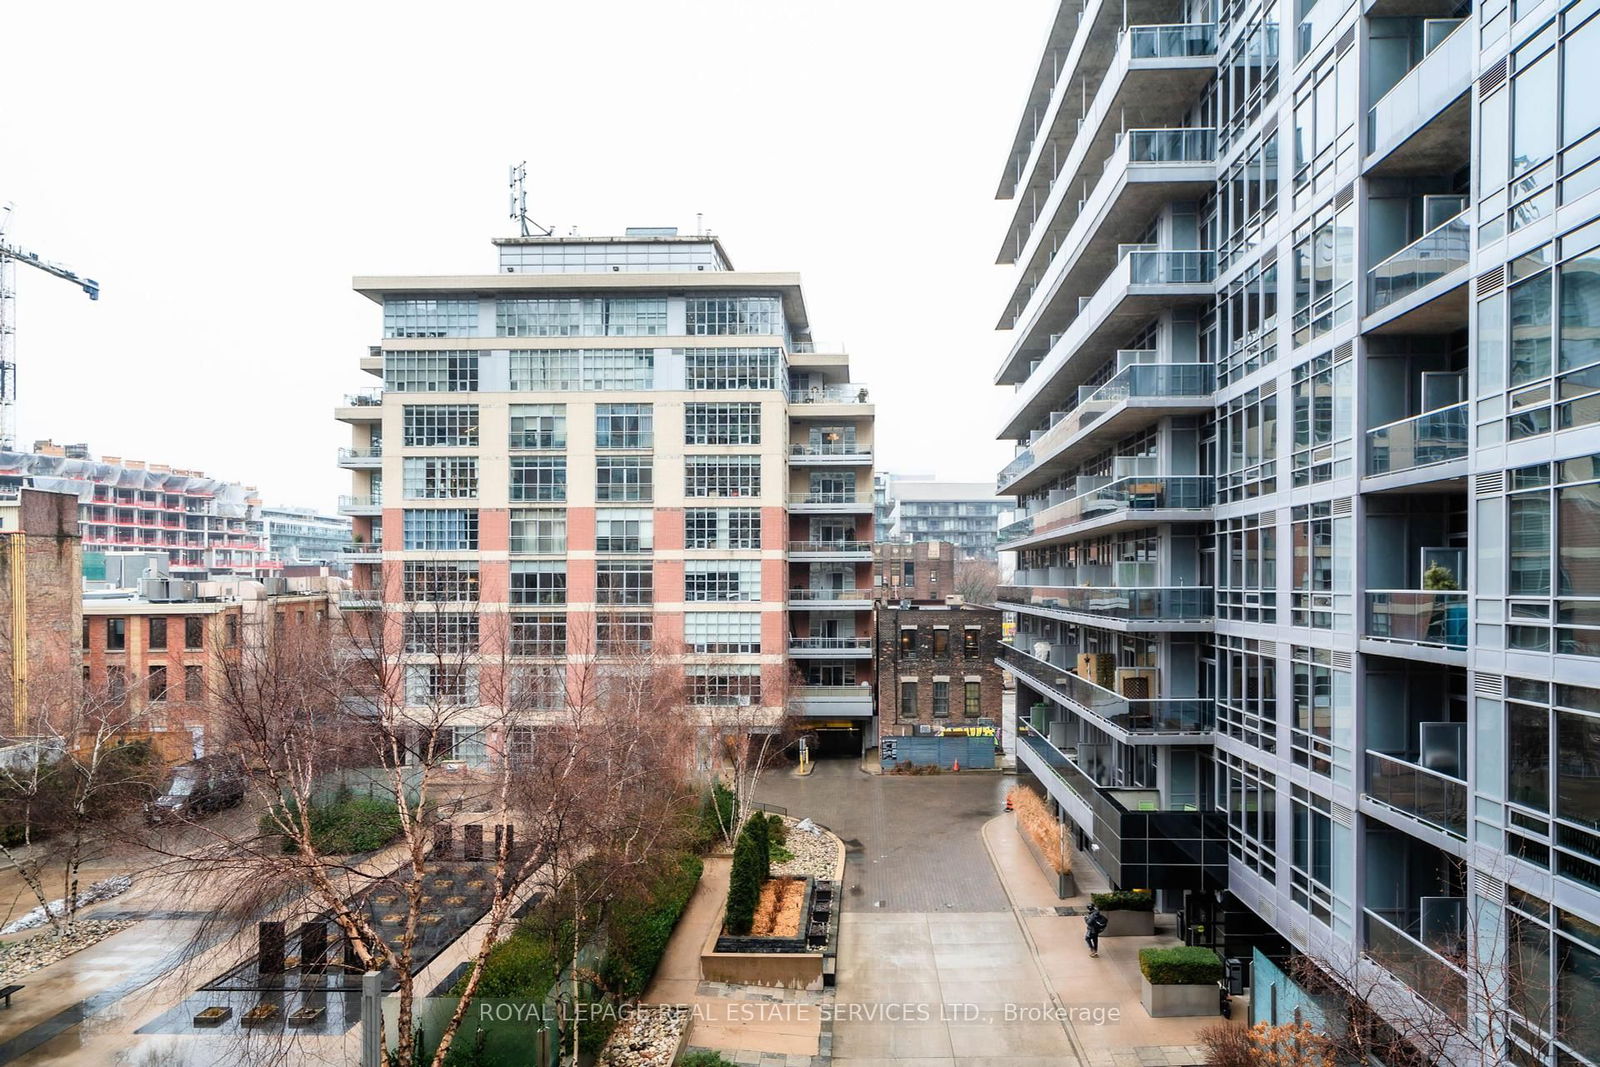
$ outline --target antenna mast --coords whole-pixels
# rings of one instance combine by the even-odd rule
[[[530,219],[527,213],[525,181],[526,175],[526,161],[510,166],[510,209],[509,218],[520,223],[522,237],[534,236],[532,231],[537,230],[539,236],[550,237],[553,232],[552,228],[544,226]]]

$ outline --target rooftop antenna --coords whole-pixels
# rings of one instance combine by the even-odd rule
[[[522,237],[533,236],[533,231],[537,230],[539,236],[550,237],[553,232],[552,228],[544,226],[530,219],[527,215],[525,182],[526,174],[526,161],[510,166],[510,209],[509,218],[520,223]]]
[[[704,236],[703,217],[703,213],[697,212],[696,215],[696,236]]]

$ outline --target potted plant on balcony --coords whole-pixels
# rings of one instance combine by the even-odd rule
[[[1168,948],[1144,948],[1139,953],[1141,976],[1141,1003],[1151,1018],[1201,1016],[1215,1015],[1218,1010],[1218,984],[1223,976],[1223,961],[1214,951],[1200,947],[1177,946]]]
[[[1443,611],[1437,616],[1443,632],[1437,636],[1452,647],[1465,647],[1467,632],[1467,606],[1463,598],[1453,598],[1443,606]],[[1455,592],[1461,590],[1454,571],[1438,562],[1430,565],[1423,574],[1422,584],[1424,591]]]
[[[1101,936],[1154,936],[1154,895],[1146,890],[1119,890],[1110,892],[1092,894],[1091,898],[1094,904],[1105,916],[1109,923]]]

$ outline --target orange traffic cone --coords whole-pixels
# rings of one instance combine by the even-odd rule
[[[959,760],[953,761],[952,771],[959,772],[960,768]]]
[[[1008,793],[1005,804],[1005,812],[1010,813],[1014,811],[1014,804],[1011,795]]]

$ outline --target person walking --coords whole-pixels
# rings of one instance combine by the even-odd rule
[[[1084,939],[1090,951],[1091,958],[1098,958],[1098,949],[1100,936],[1109,924],[1109,920],[1098,909],[1091,901],[1085,917],[1086,932]]]

